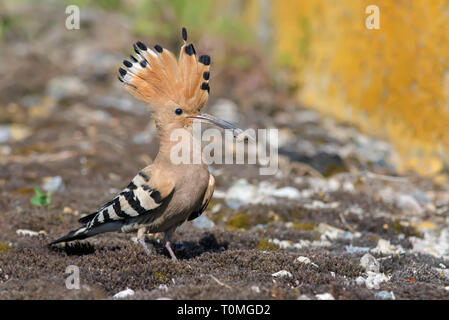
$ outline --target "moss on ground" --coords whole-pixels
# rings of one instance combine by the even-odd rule
[[[231,229],[249,229],[252,225],[250,218],[245,214],[241,213],[240,214],[236,214],[231,217],[227,222],[227,226]]]
[[[281,249],[274,244],[270,242],[265,239],[261,238],[259,238],[257,246],[257,250],[268,251],[278,251]]]
[[[315,223],[307,222],[304,222],[300,223],[294,223],[292,226],[293,229],[305,231],[312,231],[316,228],[317,224]]]
[[[0,242],[0,254],[1,254],[11,249],[13,248],[8,244],[4,242]]]

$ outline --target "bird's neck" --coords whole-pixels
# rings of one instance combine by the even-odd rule
[[[201,141],[194,137],[191,126],[182,128],[174,126],[167,125],[165,126],[157,126],[160,145],[160,147],[154,163],[171,163],[175,165],[180,164],[172,162],[179,162],[180,158],[186,159],[190,165],[192,163],[198,164],[199,160],[202,164],[201,149]],[[184,164],[185,160],[182,164]]]

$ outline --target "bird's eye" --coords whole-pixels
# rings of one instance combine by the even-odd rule
[[[180,108],[178,108],[175,110],[175,114],[177,115],[181,115],[183,112],[184,111]]]

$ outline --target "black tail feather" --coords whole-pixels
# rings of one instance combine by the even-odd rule
[[[51,245],[62,242],[67,242],[75,240],[81,240],[98,234],[107,232],[120,231],[123,226],[125,222],[123,221],[114,221],[105,223],[92,227],[84,226],[70,232],[66,235],[48,244]]]
[[[81,240],[87,238],[88,236],[87,232],[82,232],[78,234],[76,234],[81,228],[80,228],[70,232],[66,235],[50,243],[49,244],[49,245],[53,245],[62,242],[67,242],[75,240]]]
[[[96,216],[98,212],[93,212],[95,213],[92,213],[79,219],[79,223],[85,224],[89,222],[91,220]]]

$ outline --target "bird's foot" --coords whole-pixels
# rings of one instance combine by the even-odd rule
[[[170,254],[170,255],[172,259],[172,260],[176,261],[178,260],[175,255],[170,245],[171,244],[168,240],[165,245],[166,248]]]
[[[145,241],[145,238],[140,238],[142,239],[138,239],[139,244],[142,246],[147,255],[151,255],[151,251],[148,247]]]

